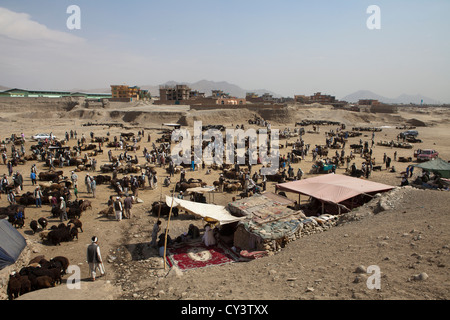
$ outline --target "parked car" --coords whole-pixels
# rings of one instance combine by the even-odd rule
[[[50,134],[40,133],[35,135],[34,135],[31,137],[35,140],[43,140],[47,139],[56,138],[53,134]]]
[[[415,138],[417,137],[411,136],[407,136],[406,139],[407,142],[414,143],[422,143],[422,140],[420,139]]]
[[[416,156],[418,161],[426,161],[436,159],[439,155],[439,154],[436,150],[432,149],[418,149],[415,153],[414,155]]]
[[[401,138],[406,137],[417,137],[419,135],[418,131],[414,130],[406,130],[408,131],[401,132],[400,135]]]

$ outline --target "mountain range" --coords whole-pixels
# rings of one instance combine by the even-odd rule
[[[372,99],[377,100],[383,103],[390,104],[411,104],[409,103],[417,104],[421,104],[422,99],[424,104],[442,104],[438,101],[433,99],[419,94],[415,95],[411,95],[403,94],[395,98],[388,98],[377,94],[367,90],[360,90],[356,92],[339,99],[345,101],[355,103],[362,99]]]
[[[189,86],[193,90],[205,93],[207,97],[210,96],[212,90],[222,90],[223,92],[239,98],[245,98],[247,92],[252,92],[262,96],[265,92],[270,94],[277,99],[283,96],[269,90],[263,89],[247,90],[242,88],[237,85],[222,81],[218,82],[206,80],[203,80],[193,83],[169,81],[161,85],[169,85],[184,84]],[[411,95],[403,94],[395,98],[388,98],[367,90],[360,90],[338,99],[352,103],[356,103],[362,99],[373,99],[378,100],[383,103],[392,104],[420,104],[423,99],[423,104],[442,104],[439,101],[419,94],[415,95]],[[110,93],[112,89],[108,88],[86,89],[75,88],[66,91],[75,92],[100,93]],[[140,85],[141,89],[148,90],[154,96],[159,96],[159,85]],[[0,86],[0,91],[7,90],[11,88]]]

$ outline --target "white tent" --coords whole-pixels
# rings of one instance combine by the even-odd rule
[[[177,207],[186,211],[190,213],[201,217],[208,221],[217,221],[222,225],[240,221],[241,220],[245,219],[245,217],[235,217],[223,206],[193,202],[170,197],[171,196],[166,196],[166,203],[169,207],[172,206],[172,200],[173,202],[173,207]]]

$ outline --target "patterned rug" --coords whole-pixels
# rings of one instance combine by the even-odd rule
[[[183,271],[191,269],[207,267],[217,265],[221,265],[238,261],[239,257],[229,249],[220,244],[213,246],[207,247],[201,242],[194,242],[190,243],[186,243],[179,247],[172,247],[167,249],[166,258],[170,267],[176,266]]]

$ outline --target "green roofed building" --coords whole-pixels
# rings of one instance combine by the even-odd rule
[[[4,91],[0,92],[0,97],[29,98],[52,98],[75,97],[83,97],[89,99],[107,99],[112,97],[112,95],[107,93],[87,93],[79,92],[57,91],[28,90],[24,89],[15,88]]]

